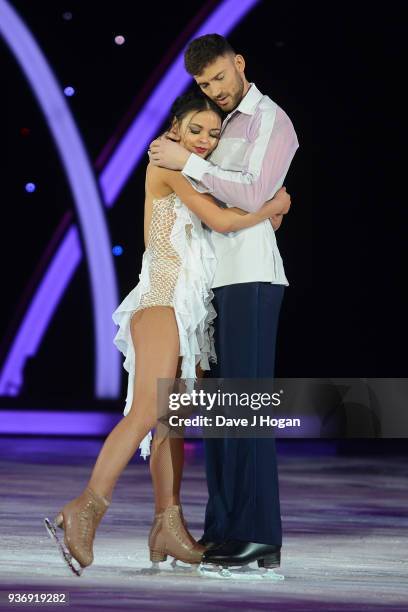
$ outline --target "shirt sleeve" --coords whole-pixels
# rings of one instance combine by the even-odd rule
[[[182,172],[187,178],[194,179],[195,186],[201,191],[205,190],[229,206],[237,206],[249,212],[255,212],[269,199],[273,197],[282,185],[294,155],[299,145],[296,133],[292,123],[284,110],[269,108],[257,111],[250,133],[250,144],[246,152],[242,170],[225,170],[193,153],[190,156]]]

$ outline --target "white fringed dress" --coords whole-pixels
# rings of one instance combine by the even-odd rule
[[[192,390],[196,376],[196,365],[200,364],[202,370],[210,370],[209,361],[216,363],[217,359],[214,346],[214,338],[213,319],[217,316],[212,303],[213,293],[211,289],[216,267],[216,258],[208,232],[204,229],[199,218],[184,205],[174,192],[163,198],[154,199],[147,247],[143,255],[142,266],[138,284],[125,298],[112,315],[113,320],[119,327],[113,342],[125,357],[123,366],[128,373],[128,385],[124,415],[128,414],[132,405],[135,370],[137,361],[131,336],[130,323],[133,314],[139,310],[154,306],[173,306],[179,334],[181,364],[181,378],[185,380],[188,392]],[[150,453],[150,443],[152,436],[150,431],[140,444],[141,454],[145,459]]]

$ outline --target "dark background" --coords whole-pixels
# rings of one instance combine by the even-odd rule
[[[407,375],[406,290],[406,170],[402,166],[403,147],[402,120],[405,109],[402,101],[404,29],[403,2],[389,2],[377,10],[371,2],[275,2],[263,0],[228,37],[233,47],[247,59],[247,77],[284,109],[292,120],[300,143],[285,184],[292,197],[292,206],[276,236],[289,282],[282,307],[277,348],[276,375],[284,377],[403,377]],[[114,133],[118,138],[145,99],[157,69],[170,47],[174,53],[183,47],[197,12],[211,10],[218,2],[145,3],[122,1],[111,3],[12,0],[14,5],[36,38],[63,87],[73,84],[77,94],[67,98],[98,176],[101,165],[99,155]],[[45,248],[64,214],[76,215],[68,183],[43,115],[16,61],[2,41],[3,129],[6,139],[6,165],[2,166],[1,270],[2,278],[0,332],[4,351],[19,320],[18,307]],[[93,324],[87,266],[84,258],[58,309],[36,356],[27,367],[23,392],[24,407],[57,399],[66,406],[75,408],[84,400],[91,409],[93,392]],[[112,245],[121,244],[125,253],[114,259],[122,298],[137,284],[143,249],[144,175],[147,157],[137,167],[113,208],[106,210]],[[23,188],[28,180],[37,183],[36,193],[27,194]],[[123,47],[113,44],[115,34],[127,37]],[[63,11],[73,11],[73,20],[64,21]],[[126,380],[123,376],[123,395],[115,403],[122,407]],[[29,137],[21,136],[21,127],[31,128]]]

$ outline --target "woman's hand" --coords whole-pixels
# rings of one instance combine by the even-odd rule
[[[260,209],[259,211],[262,215],[264,219],[267,218],[272,218],[274,215],[285,214],[289,211],[291,204],[291,200],[290,195],[286,191],[286,187],[281,187],[272,199],[267,201]]]
[[[276,232],[279,228],[283,220],[283,214],[278,214],[274,215],[269,219],[273,229]]]
[[[280,211],[276,211],[275,214],[288,214],[291,204],[291,199],[290,195],[286,192],[286,187],[282,186],[277,192],[274,197],[271,201],[279,202],[282,207]]]

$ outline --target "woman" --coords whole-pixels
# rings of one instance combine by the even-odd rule
[[[209,370],[209,361],[216,361],[212,336],[212,319],[217,316],[211,303],[211,284],[216,262],[207,233],[201,223],[218,232],[236,231],[266,220],[273,215],[287,213],[291,198],[282,191],[256,213],[248,214],[238,208],[220,208],[211,196],[198,193],[180,173],[148,165],[146,174],[145,217],[144,232],[146,248],[143,259],[140,281],[113,314],[114,321],[120,326],[114,343],[126,355],[124,366],[129,373],[125,416],[107,437],[92,472],[90,480],[81,495],[65,505],[57,515],[53,524],[45,518],[46,528],[59,547],[71,570],[78,575],[93,561],[93,542],[96,530],[111,501],[113,490],[117,480],[141,443],[144,456],[148,454],[150,432],[157,423],[157,379],[175,379],[181,366],[181,378],[191,382],[196,376],[196,365]],[[185,562],[200,563],[204,548],[189,534],[181,509],[179,495],[183,461],[183,439],[156,436],[153,442],[150,463],[155,496],[156,514],[149,537],[150,559],[155,562],[165,560],[169,554]],[[215,104],[199,93],[191,93],[179,97],[173,105],[171,133],[189,150],[205,158],[216,148],[220,133],[222,113]],[[64,543],[60,542],[57,535],[57,527],[64,529]]]

